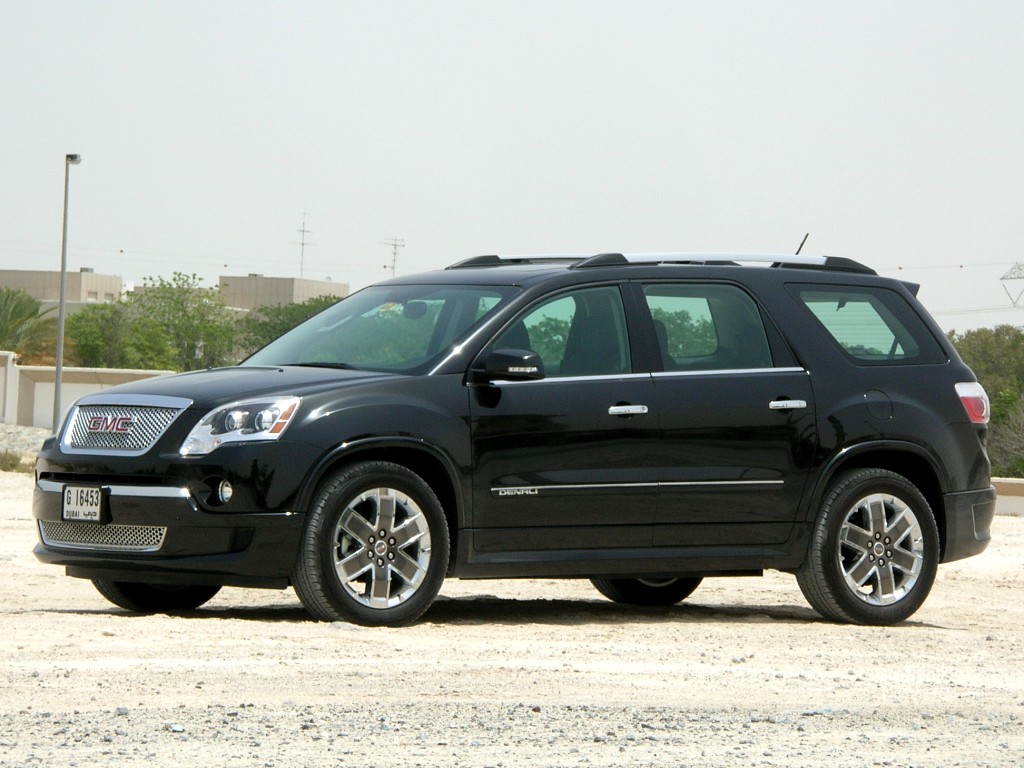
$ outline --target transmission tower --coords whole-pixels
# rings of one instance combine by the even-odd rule
[[[1003,287],[1014,307],[1018,307],[1018,304],[1024,294],[1024,290],[1018,291],[1015,297],[1007,286],[1008,281],[1017,281],[1024,280],[1024,264],[1016,263],[1009,271],[1000,278]]]
[[[397,259],[398,248],[405,248],[405,243],[404,239],[400,239],[396,237],[389,240],[382,241],[383,244],[391,246],[392,250],[392,259],[390,267],[392,273],[392,277],[396,277]],[[385,270],[389,268],[387,265],[384,265]]]

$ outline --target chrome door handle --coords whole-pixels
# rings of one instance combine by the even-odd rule
[[[649,408],[645,405],[618,405],[614,406],[611,406],[608,410],[609,415],[618,416],[624,416],[639,415],[648,413]]]
[[[769,402],[769,408],[773,410],[783,410],[802,409],[807,407],[807,403],[805,400],[795,399],[791,399],[789,400],[774,400]]]

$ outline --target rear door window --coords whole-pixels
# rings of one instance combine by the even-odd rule
[[[772,368],[773,363],[768,339],[757,307],[752,298],[736,286],[721,284],[673,283],[652,283],[643,286],[644,296],[654,324],[659,349],[665,371],[690,371]]]

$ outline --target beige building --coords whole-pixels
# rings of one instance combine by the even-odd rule
[[[348,295],[348,284],[325,281],[279,277],[268,277],[258,274],[250,274],[246,276],[219,276],[219,291],[225,305],[232,308],[251,310],[263,306],[274,306],[301,303],[314,298],[327,295],[343,298]]]
[[[77,272],[67,272],[65,282],[66,300],[71,303],[101,302],[108,303],[113,302],[120,298],[122,291],[122,279],[118,276],[97,274],[90,268],[83,268]],[[60,297],[60,271],[14,270],[0,270],[0,287],[25,290],[30,296],[44,303],[58,302]]]
[[[349,292],[347,283],[278,277],[267,277],[256,273],[245,276],[220,276],[218,287],[225,306],[235,309],[250,310],[263,306],[273,306],[299,303],[325,295],[345,297]],[[66,272],[66,299],[70,313],[89,303],[112,303],[122,296],[123,284],[121,276],[96,274],[91,268],[83,268],[77,272]],[[41,302],[44,308],[57,305],[60,294],[60,271],[0,270],[0,287],[25,290],[29,295]],[[145,286],[134,286],[134,292],[145,291]]]

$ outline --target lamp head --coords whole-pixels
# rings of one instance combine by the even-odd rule
[[[81,161],[81,156],[78,154],[66,154],[66,164],[78,165]]]

